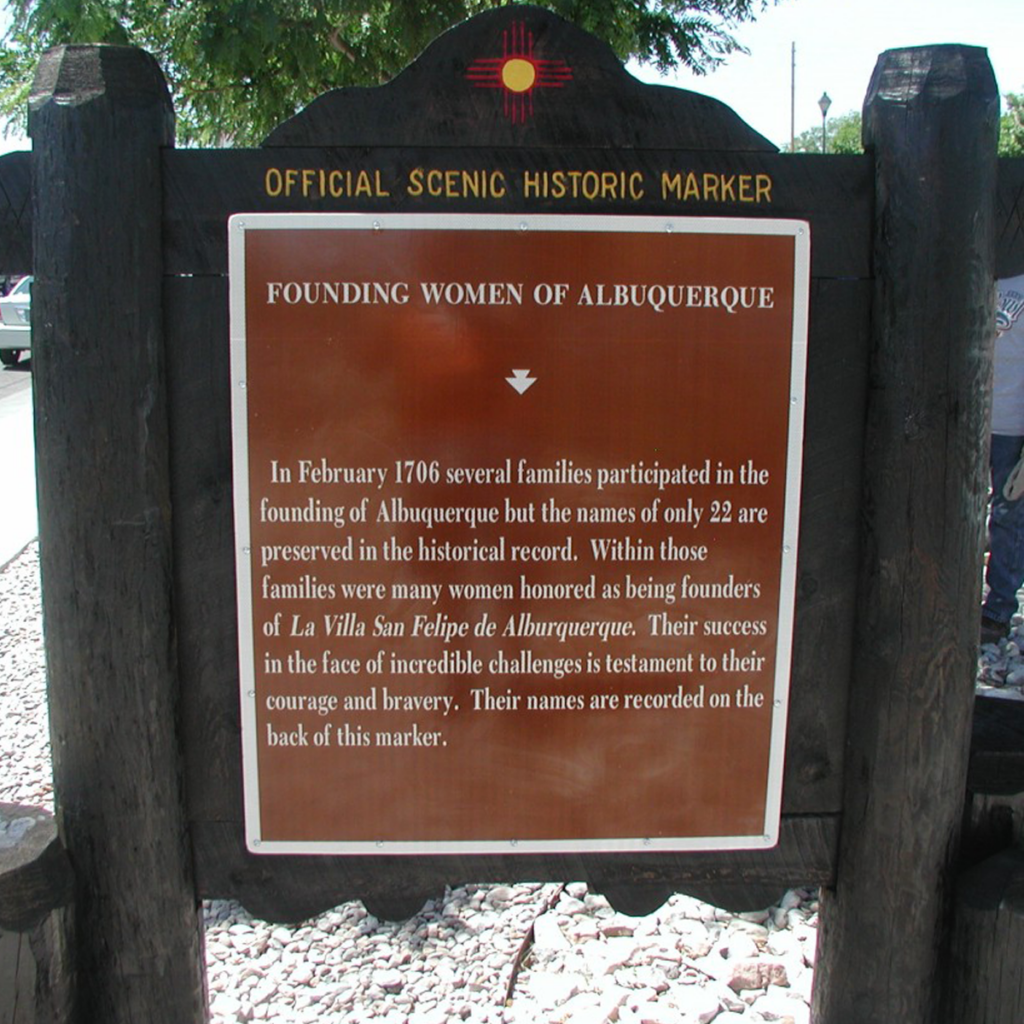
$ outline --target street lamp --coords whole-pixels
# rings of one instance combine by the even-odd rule
[[[826,122],[827,118],[827,114],[832,102],[826,91],[822,93],[822,97],[819,99],[818,104],[822,114],[822,153],[825,154],[827,150]]]

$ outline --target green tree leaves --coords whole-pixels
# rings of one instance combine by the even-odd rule
[[[1024,156],[1024,94],[1015,94],[1011,93],[1004,96],[1005,110],[1000,120],[999,156]]]
[[[36,0],[7,0],[13,21],[0,62],[0,114],[22,124],[27,93],[38,56],[49,46],[75,42],[127,43],[145,48],[160,60],[174,93],[180,145],[255,145],[274,127],[327,89],[349,85],[374,85],[389,80],[415,58],[430,41],[447,28],[486,9],[503,5],[501,0]],[[665,70],[682,64],[701,74],[711,70],[740,48],[730,30],[752,19],[777,0],[550,0],[544,5],[608,42],[622,60],[633,58]]]
[[[1024,94],[1009,93],[1004,96],[1004,112],[1000,119],[1000,132],[998,150],[999,156],[1024,156]],[[827,152],[836,154],[864,152],[861,142],[861,114],[855,110],[828,120],[826,130]],[[793,153],[822,153],[822,139],[821,126],[802,131],[796,138]]]
[[[861,115],[859,111],[850,111],[844,114],[827,119],[825,133],[827,154],[851,154],[864,152],[861,140]],[[792,150],[788,145],[783,149],[788,152],[805,153],[822,153],[822,127],[818,126],[804,131],[797,135]]]

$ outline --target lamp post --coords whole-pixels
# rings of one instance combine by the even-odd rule
[[[827,151],[827,143],[826,126],[827,114],[832,102],[826,91],[822,93],[822,97],[819,99],[818,104],[822,114],[822,152],[824,155]]]

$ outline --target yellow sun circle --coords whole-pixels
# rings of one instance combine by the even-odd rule
[[[536,78],[536,69],[531,61],[520,58],[511,58],[504,63],[501,70],[501,78],[503,86],[508,90],[514,93],[523,93],[529,91],[534,85]]]

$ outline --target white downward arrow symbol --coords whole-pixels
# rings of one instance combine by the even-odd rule
[[[530,371],[527,369],[512,369],[513,376],[506,378],[507,382],[521,395],[535,383],[536,379],[528,376]]]

